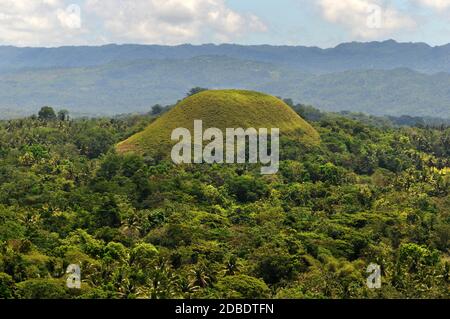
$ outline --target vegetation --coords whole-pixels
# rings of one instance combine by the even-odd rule
[[[192,88],[187,94],[188,97],[208,90],[207,88],[195,87],[196,88]]]
[[[38,114],[39,119],[44,120],[52,120],[56,119],[56,115],[55,112],[52,107],[46,106],[42,108],[41,109]]]
[[[449,250],[450,238],[450,127],[385,127],[367,124],[335,114],[322,114],[321,118],[310,122],[321,135],[321,143],[306,147],[301,143],[283,143],[280,172],[273,176],[261,176],[257,168],[247,165],[207,165],[175,166],[169,161],[132,154],[116,154],[114,145],[141,131],[154,121],[150,116],[133,116],[108,119],[51,119],[34,117],[0,122],[0,298],[406,298],[448,298],[450,274]],[[382,266],[382,289],[369,289],[366,285],[367,267],[371,262]],[[66,269],[69,264],[81,265],[82,285],[80,290],[66,288]],[[188,99],[182,106],[189,107]]]

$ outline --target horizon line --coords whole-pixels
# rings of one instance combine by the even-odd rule
[[[131,43],[114,43],[114,42],[102,44],[72,45],[50,46],[25,46],[9,44],[0,44],[0,48],[36,49],[50,49],[73,48],[98,48],[112,46],[125,46],[170,47],[174,48],[186,46],[198,47],[205,46],[231,46],[254,47],[261,47],[265,46],[270,47],[280,47],[303,48],[319,49],[324,50],[335,49],[343,45],[356,44],[380,44],[393,43],[403,45],[407,44],[420,45],[425,45],[431,48],[439,48],[449,46],[450,42],[439,45],[431,45],[425,42],[417,42],[411,41],[407,42],[399,41],[392,39],[367,41],[354,41],[342,42],[334,46],[326,47],[322,47],[314,45],[290,44],[269,44],[265,43],[257,44],[227,43],[217,43],[207,42],[199,44],[187,43],[173,44]]]

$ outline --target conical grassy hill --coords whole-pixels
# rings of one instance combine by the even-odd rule
[[[257,92],[240,90],[208,90],[186,98],[169,111],[153,122],[143,131],[118,144],[117,149],[119,153],[133,152],[147,155],[170,158],[170,151],[175,142],[171,142],[171,135],[173,130],[180,127],[189,129],[193,133],[194,120],[203,120],[203,130],[212,127],[220,128],[224,133],[227,128],[269,128],[279,128],[281,138],[287,138],[297,140],[307,144],[315,144],[319,142],[319,133],[281,100],[273,96]]]

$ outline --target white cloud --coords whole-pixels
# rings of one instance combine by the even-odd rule
[[[9,44],[25,46],[46,46],[84,44],[99,44],[107,42],[123,42],[169,44],[176,44],[188,42],[226,41],[235,40],[248,33],[266,31],[266,26],[259,18],[251,14],[242,14],[229,8],[223,0],[93,0],[73,1],[81,5],[69,5],[71,0],[0,0],[0,44]]]
[[[450,8],[450,0],[416,0],[416,1],[425,6],[426,6],[439,10]]]
[[[76,36],[73,32],[67,32],[67,27],[72,26],[77,17],[65,11],[66,7],[63,0],[1,0],[0,5],[0,44],[29,45],[58,45],[73,41]],[[81,28],[78,32],[80,34]]]
[[[229,7],[225,0],[0,0],[0,44],[40,46],[116,43],[147,43],[170,44],[238,41],[247,35],[267,31],[267,27],[261,19],[253,14],[239,12]],[[397,36],[403,31],[413,29],[421,22],[414,14],[418,15],[416,10],[405,13],[395,6],[398,1],[388,0],[302,0],[319,8],[325,20],[344,27],[354,39],[365,40]],[[450,7],[450,0],[411,0],[409,1],[445,13]],[[67,7],[71,2],[79,3],[80,7],[75,6]],[[314,26],[316,17],[312,16],[310,25]],[[431,13],[430,17],[435,19],[437,14]]]
[[[69,6],[65,9],[58,9],[56,13],[57,13],[57,17],[60,23],[64,28],[71,29],[77,29],[81,28],[82,24],[81,15],[81,7],[77,5],[73,4]]]
[[[399,30],[412,28],[416,26],[413,19],[407,15],[401,13],[396,8],[383,5],[382,1],[372,0],[319,0],[319,5],[326,20],[333,23],[339,24],[349,29],[354,37],[365,39],[377,38],[387,36]]]
[[[266,27],[259,18],[251,14],[241,14],[227,7],[223,0],[143,0],[139,1],[127,0],[86,0],[86,10],[97,15],[103,22],[104,26],[115,42],[132,42],[145,43],[176,44],[184,42],[194,42],[212,38],[219,41],[226,41],[237,38],[245,33],[265,31]]]

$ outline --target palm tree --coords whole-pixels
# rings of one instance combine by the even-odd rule
[[[200,287],[195,285],[195,283],[190,281],[185,277],[179,277],[177,283],[179,289],[183,295],[184,298],[186,299],[190,299],[192,294],[199,290],[201,288]]]
[[[176,286],[177,278],[172,271],[168,265],[166,261],[161,259],[151,272],[151,276],[149,286],[146,290],[150,299],[168,299],[173,298],[176,294]]]
[[[201,288],[205,288],[210,284],[211,280],[211,278],[208,273],[205,265],[201,264],[200,265],[190,271],[190,279],[191,283],[193,286],[197,286]]]
[[[236,256],[232,255],[227,261],[223,270],[224,274],[224,276],[232,276],[239,272],[240,270],[239,264],[238,260]]]

